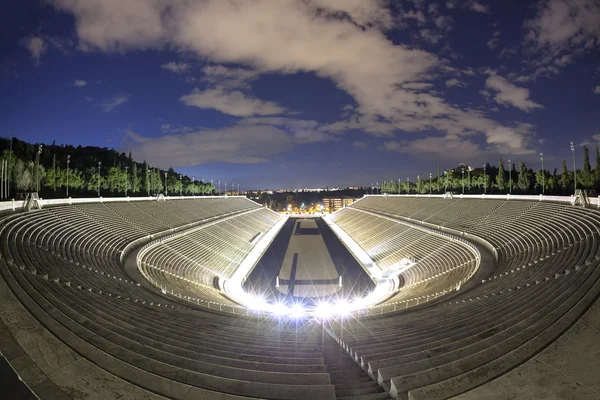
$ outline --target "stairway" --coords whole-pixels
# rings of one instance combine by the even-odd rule
[[[342,400],[387,400],[392,398],[368,376],[368,374],[359,367],[334,339],[325,333],[321,346],[323,358],[326,366],[326,371],[330,374],[331,384],[335,385],[336,398]]]

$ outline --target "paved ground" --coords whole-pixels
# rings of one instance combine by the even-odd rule
[[[347,297],[362,296],[365,292],[374,287],[373,283],[355,259],[321,218],[317,217],[308,219],[294,218],[289,219],[250,275],[245,284],[246,291],[263,294],[272,301],[285,299],[310,303],[319,298],[328,298],[332,295]],[[280,288],[275,288],[277,275],[280,279]],[[343,286],[339,287],[339,276],[342,276]]]

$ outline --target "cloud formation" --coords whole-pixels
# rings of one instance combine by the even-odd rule
[[[180,101],[186,105],[206,109],[214,109],[223,113],[239,117],[245,117],[267,115],[276,115],[285,112],[286,109],[271,101],[265,101],[252,97],[247,96],[239,91],[226,91],[220,88],[210,89],[202,91],[196,88],[190,93],[180,97]]]
[[[600,85],[598,86],[596,86],[593,90],[594,94],[600,94]]]
[[[500,104],[513,106],[527,112],[529,112],[537,108],[543,108],[543,106],[529,99],[529,89],[518,87],[510,82],[506,79],[494,73],[493,73],[486,79],[486,87],[496,92],[494,96],[495,101]]]
[[[102,109],[103,111],[107,112],[111,112],[129,101],[129,96],[127,95],[117,95],[107,100],[103,101],[98,104]]]
[[[73,81],[72,85],[76,87],[83,87],[87,85],[87,81],[78,79],[77,79]]]
[[[342,133],[346,130],[357,129],[376,135],[392,136],[399,133],[438,131],[446,135],[447,140],[472,140],[473,135],[484,135],[488,148],[513,152],[524,150],[510,147],[516,144],[528,144],[527,140],[492,141],[499,126],[515,136],[522,136],[521,131],[489,119],[484,114],[462,109],[447,102],[427,86],[440,75],[452,70],[446,61],[429,52],[390,41],[385,35],[386,31],[404,24],[423,24],[421,36],[431,42],[451,26],[451,20],[439,17],[439,7],[432,7],[424,2],[411,2],[416,7],[411,11],[392,15],[384,2],[355,0],[276,1],[260,0],[254,2],[209,0],[188,2],[132,0],[125,2],[118,0],[88,1],[54,0],[53,5],[75,16],[80,49],[108,52],[166,48],[192,53],[213,63],[204,69],[203,79],[212,87],[203,90],[197,89],[179,99],[185,104],[202,108],[212,108],[237,117],[276,115],[286,111],[283,105],[253,97],[245,92],[252,80],[264,73],[290,74],[305,72],[330,80],[340,89],[352,96],[355,103],[343,120],[324,126],[310,134],[311,139],[316,132]],[[541,106],[528,99],[528,90],[503,85],[496,100],[530,110]],[[488,8],[476,1],[468,1],[461,6],[477,12],[489,12]],[[233,64],[247,68],[230,68]]]
[[[167,62],[169,63],[162,64],[161,67],[162,68],[178,74],[187,72],[190,70],[191,64],[184,62]]]
[[[48,47],[46,43],[42,37],[38,36],[30,36],[23,39],[21,43],[28,51],[32,60],[33,60],[36,65],[39,65],[40,61],[42,55],[47,51]]]
[[[218,162],[233,163],[258,163],[267,162],[271,157],[285,152],[291,149],[294,144],[292,135],[276,127],[261,125],[235,126],[218,129],[206,129],[184,134],[167,135],[156,138],[145,137],[128,129],[122,144],[123,151],[131,151],[136,160],[145,160],[151,164],[156,165],[162,168],[192,166]]]

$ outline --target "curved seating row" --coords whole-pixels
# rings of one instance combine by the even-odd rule
[[[210,199],[199,199],[182,206],[187,200],[147,203],[119,203],[58,207],[9,216],[2,221],[0,232],[0,252],[5,263],[0,269],[2,276],[21,303],[51,332],[68,346],[100,368],[124,379],[132,385],[169,398],[241,398],[298,399],[310,397],[332,399],[335,394],[313,331],[306,327],[276,324],[271,321],[215,313],[164,297],[136,284],[124,272],[120,264],[120,254],[131,240],[158,231],[161,223],[164,230],[213,217],[218,213],[239,212],[222,221],[213,220],[203,233],[180,241],[176,238],[168,242],[170,251],[194,257],[204,254],[198,251],[199,246],[212,237],[215,246],[227,241],[232,247],[220,246],[239,261],[241,250],[247,251],[254,235],[272,226],[279,216],[244,199]],[[210,265],[225,277],[235,265]],[[206,292],[216,300],[216,290]],[[172,266],[178,265],[175,259],[168,259]],[[185,243],[194,245],[194,249],[185,248]],[[201,262],[215,262],[207,258]]]
[[[395,397],[415,399],[443,399],[452,397],[483,384],[522,363],[554,340],[571,325],[600,293],[599,241],[600,215],[596,211],[553,203],[509,200],[414,198],[395,196],[369,196],[351,205],[351,209],[396,216],[400,219],[411,218],[469,233],[484,238],[498,250],[499,260],[494,273],[475,287],[443,303],[417,310],[355,321],[331,322],[330,328],[336,338],[366,371]]]
[[[231,277],[251,250],[258,235],[265,233],[283,217],[267,209],[259,209],[232,217],[178,236],[145,250],[138,261],[138,267],[144,276],[157,287],[168,293],[198,304],[206,302],[224,304],[231,306],[235,304],[222,296],[214,286],[215,277],[226,279]]]
[[[429,230],[414,227],[379,216],[364,212],[360,209],[346,208],[332,215],[331,220],[348,233],[379,267],[385,270],[393,268],[403,261],[411,262],[412,266],[402,273],[403,286],[390,298],[377,308],[381,313],[392,311],[398,308],[406,308],[410,305],[418,305],[455,289],[468,280],[477,270],[477,255],[465,244],[434,233]]]

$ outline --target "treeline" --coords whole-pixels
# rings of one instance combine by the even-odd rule
[[[583,167],[575,171],[569,170],[567,161],[563,160],[561,171],[555,169],[551,171],[544,169],[535,170],[528,168],[524,162],[518,162],[518,168],[513,164],[508,168],[504,161],[500,158],[497,167],[486,163],[485,167],[471,168],[465,165],[460,165],[452,170],[440,171],[439,166],[436,174],[417,177],[416,181],[411,181],[410,177],[384,180],[376,186],[374,193],[418,193],[422,194],[451,192],[460,193],[471,194],[479,194],[483,193],[496,194],[512,193],[517,194],[548,194],[565,195],[572,194],[575,188],[586,190],[591,196],[600,193],[600,153],[596,145],[595,168],[592,168],[589,159],[589,152],[587,146],[583,146]]]
[[[68,194],[71,197],[98,196],[98,187],[101,196],[122,196],[126,194],[132,196],[144,196],[165,193],[165,173],[168,195],[190,194],[206,195],[215,193],[215,187],[211,184],[177,173],[173,169],[163,170],[149,165],[145,162],[139,163],[133,161],[131,153],[127,155],[112,149],[88,146],[32,144],[16,139],[0,138],[0,159],[6,167],[2,178],[10,184],[2,190],[3,198],[17,198],[27,192],[38,191],[43,198],[64,197]]]

